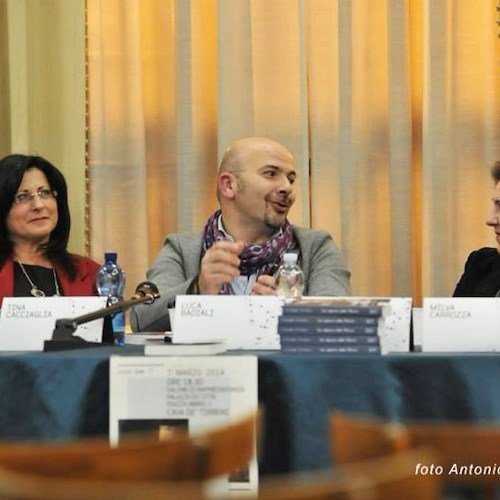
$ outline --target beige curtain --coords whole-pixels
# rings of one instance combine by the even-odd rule
[[[0,0],[0,157],[13,153],[35,154],[45,157],[61,169],[68,183],[72,228],[69,249],[74,252],[84,254],[86,249],[85,214],[86,193],[85,174],[85,5],[83,0]]]
[[[238,137],[255,134],[268,135],[286,144],[294,154],[300,175],[299,196],[291,221],[329,230],[342,248],[353,274],[354,292],[361,295],[412,295],[419,301],[422,295],[449,295],[472,248],[495,244],[490,230],[482,224],[489,207],[489,165],[500,156],[500,47],[495,0],[371,0],[86,0],[0,0],[0,155],[18,152],[41,154],[59,166],[68,179],[73,225],[70,249],[84,254],[86,246],[85,119],[85,25],[88,21],[88,51],[91,199],[92,256],[101,261],[103,250],[116,249],[134,287],[158,251],[167,232],[198,229],[216,206],[213,183],[216,166],[226,145]]]
[[[355,295],[412,295],[418,304],[422,295],[450,295],[469,251],[495,242],[483,222],[489,203],[488,167],[500,156],[500,42],[497,37],[495,0],[272,0],[87,0],[88,34],[92,254],[98,259],[106,249],[116,249],[133,288],[157,253],[167,233],[199,229],[216,206],[214,191],[215,170],[226,145],[238,137],[264,134],[285,143],[294,154],[300,178],[298,202],[291,215],[292,222],[329,230],[342,248],[351,271]]]
[[[428,13],[424,34],[427,43],[424,61],[424,101],[422,135],[423,175],[423,250],[422,255],[423,267],[422,280],[424,294],[446,295],[461,269],[468,252],[480,246],[496,246],[492,230],[485,227],[484,222],[491,205],[490,199],[492,187],[488,171],[494,160],[500,160],[500,42],[496,22],[498,1],[470,2],[456,1],[430,2],[432,8]]]

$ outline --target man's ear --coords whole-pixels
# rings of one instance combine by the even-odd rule
[[[237,182],[235,176],[229,172],[224,172],[219,175],[218,179],[218,183],[219,193],[224,197],[230,199],[234,199],[235,193],[237,186]]]

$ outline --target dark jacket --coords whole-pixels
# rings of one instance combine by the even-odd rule
[[[457,285],[453,294],[454,297],[495,297],[500,290],[500,255],[496,248],[485,247],[472,252],[469,256],[466,262],[463,275]]]

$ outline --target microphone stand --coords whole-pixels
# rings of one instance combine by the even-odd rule
[[[161,296],[155,286],[147,282],[142,285],[148,285],[143,289],[140,284],[135,293],[129,300],[123,300],[116,303],[93,312],[88,313],[72,318],[64,318],[56,320],[55,327],[53,331],[52,340],[45,341],[45,346],[44,350],[57,350],[67,348],[94,347],[102,345],[102,343],[96,342],[89,342],[73,334],[77,329],[79,325],[103,318],[118,312],[123,312],[136,304],[145,303],[150,304]]]

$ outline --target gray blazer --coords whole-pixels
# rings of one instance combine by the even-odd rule
[[[156,284],[162,297],[150,305],[140,304],[134,307],[131,312],[131,326],[134,331],[166,331],[170,329],[168,307],[173,305],[176,296],[189,294],[193,283],[199,272],[202,246],[202,231],[194,233],[174,234],[168,236],[155,261],[146,274],[148,280]],[[344,265],[339,249],[326,231],[309,229],[293,226],[294,236],[298,245],[299,261],[305,276],[304,295],[317,296],[350,296],[350,273]]]

